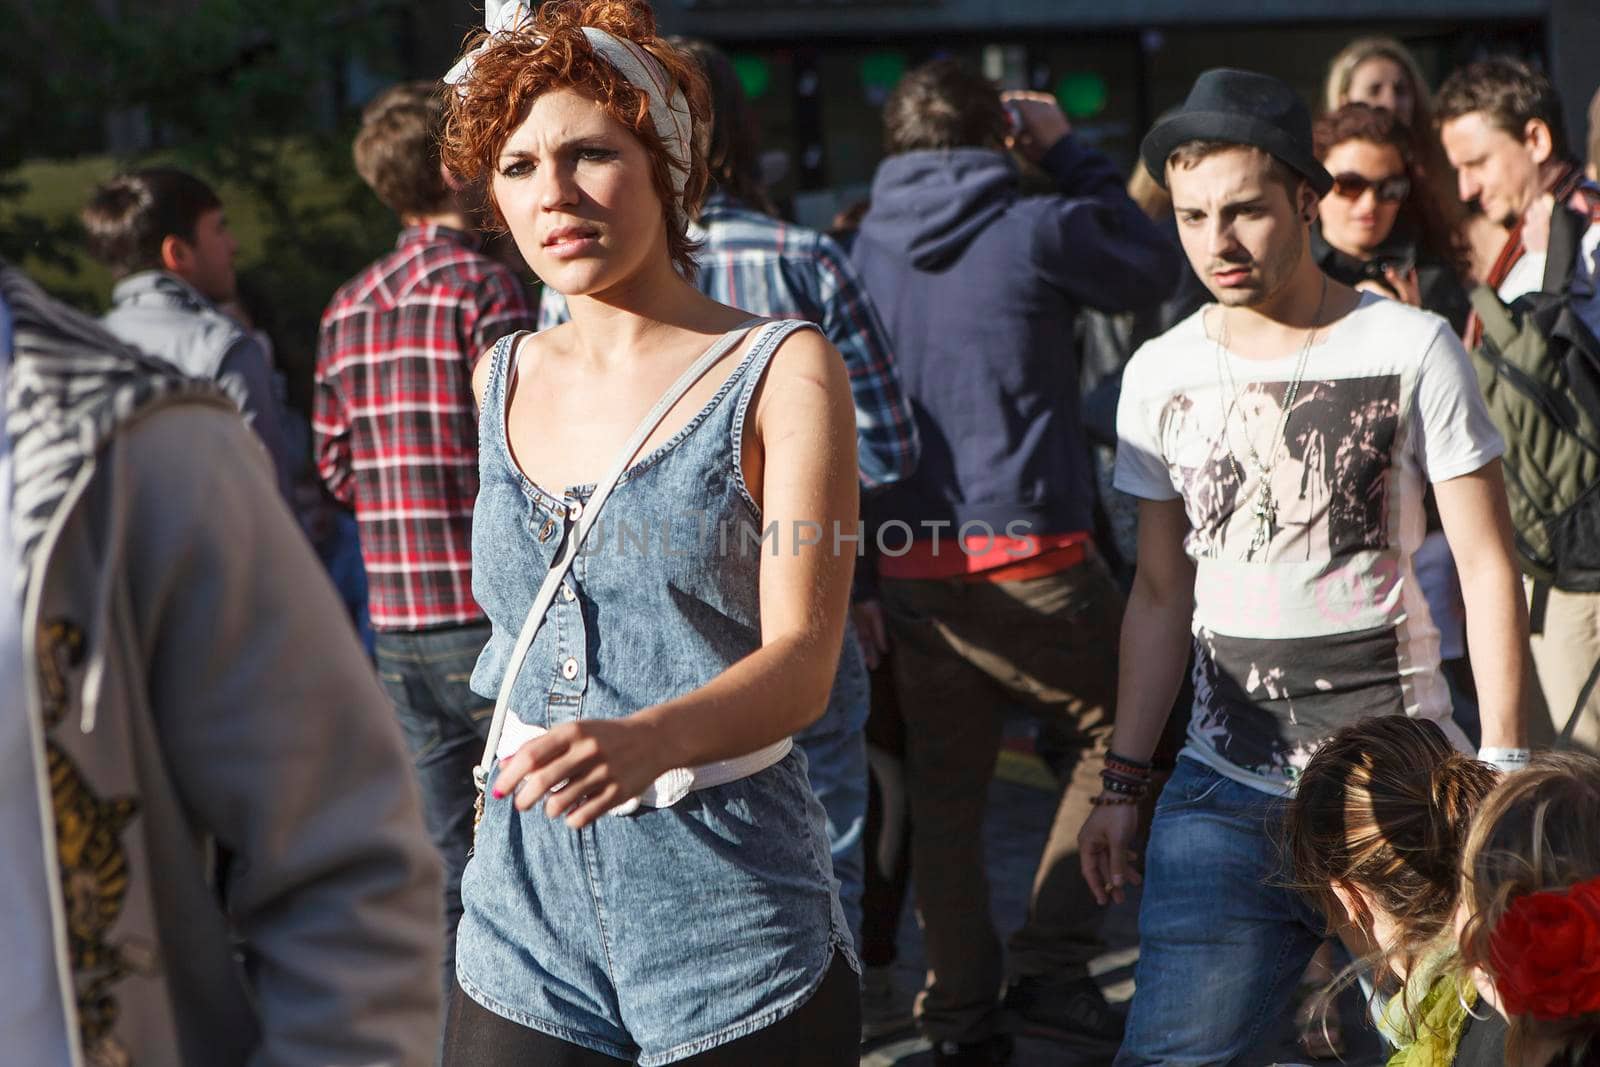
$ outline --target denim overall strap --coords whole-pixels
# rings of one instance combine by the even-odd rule
[[[513,685],[546,613],[611,490],[645,441],[686,392],[734,347],[757,320],[752,319],[723,335],[672,384],[639,423],[610,468],[597,484],[575,530],[550,568],[522,626],[497,694],[495,708],[483,757],[473,773],[480,813],[489,775],[505,724]]]

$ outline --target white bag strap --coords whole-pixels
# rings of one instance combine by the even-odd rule
[[[478,792],[484,793],[508,712],[510,695],[523,663],[547,611],[597,517],[608,495],[644,443],[666,415],[695,383],[732,349],[758,319],[752,319],[721,337],[674,382],[639,423],[609,470],[598,482],[573,531],[545,577],[519,633],[497,694],[494,714],[483,756],[473,775]]]

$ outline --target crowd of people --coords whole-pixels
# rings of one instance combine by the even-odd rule
[[[363,110],[354,168],[402,225],[395,247],[332,294],[320,327],[311,411],[289,409],[268,338],[240,304],[224,204],[202,180],[172,167],[127,171],[97,188],[82,214],[90,251],[117,277],[109,313],[92,322],[0,261],[0,367],[5,385],[0,563],[18,600],[0,619],[10,759],[0,811],[11,962],[0,1032],[17,1063],[848,1065],[867,1040],[916,1026],[941,1065],[1006,1064],[1018,1033],[1070,1039],[1118,1066],[1262,1064],[1289,1025],[1310,1060],[1345,1048],[1330,997],[1358,982],[1394,1064],[1600,1064],[1600,187],[1569,145],[1561,100],[1534,65],[1496,56],[1454,70],[1434,93],[1401,43],[1367,37],[1334,58],[1320,115],[1277,78],[1211,69],[1147,132],[1131,179],[1077,135],[1052,96],[999,89],[962,61],[938,58],[905,74],[883,105],[885,154],[869,196],[824,234],[782,221],[760,179],[759,133],[731,62],[706,42],[660,37],[644,0],[490,0],[485,27],[442,80],[390,87]],[[1007,716],[1026,711],[1060,794],[1022,924],[1003,945],[989,911],[983,820]],[[1139,954],[1130,1009],[1111,1005],[1093,975],[1106,904],[1138,903]],[[908,893],[919,917],[928,972],[909,1013],[892,978]]]

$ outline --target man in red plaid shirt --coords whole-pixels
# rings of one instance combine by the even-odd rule
[[[471,514],[478,487],[477,411],[470,385],[472,366],[483,351],[504,334],[535,326],[523,289],[508,269],[484,255],[452,178],[440,165],[437,146],[444,106],[436,83],[396,85],[368,106],[353,147],[356,166],[363,179],[404,224],[395,249],[337,290],[321,321],[313,425],[318,468],[332,495],[355,510],[370,587],[370,611],[379,675],[394,702],[413,754],[430,834],[446,860],[446,989],[453,979],[454,930],[461,911],[459,885],[471,840],[472,768],[483,745],[492,708],[471,692],[467,682],[490,628],[471,594]]]

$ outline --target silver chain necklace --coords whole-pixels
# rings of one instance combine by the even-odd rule
[[[1327,278],[1324,274],[1316,312],[1299,354],[1294,374],[1284,397],[1278,422],[1269,445],[1268,458],[1264,461],[1255,446],[1226,352],[1228,341],[1226,308],[1222,309],[1215,349],[1219,372],[1219,389],[1227,395],[1219,397],[1223,408],[1222,434],[1228,457],[1241,488],[1244,484],[1244,474],[1232,445],[1231,416],[1236,409],[1239,413],[1249,457],[1258,477],[1258,485],[1252,510],[1255,520],[1255,528],[1246,558],[1252,560],[1269,545],[1277,524],[1278,506],[1272,491],[1271,476],[1281,451],[1287,444],[1287,423],[1298,394],[1323,311],[1327,290]]]

